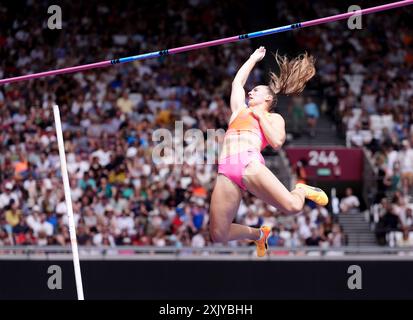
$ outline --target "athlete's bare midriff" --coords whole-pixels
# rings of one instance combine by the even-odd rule
[[[225,135],[220,154],[219,159],[221,160],[231,155],[238,154],[245,151],[250,150],[255,150],[260,152],[261,140],[256,134],[250,131],[243,130],[236,133],[230,133]]]

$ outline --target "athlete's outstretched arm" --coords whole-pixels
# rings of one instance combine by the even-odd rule
[[[230,101],[232,113],[236,111],[240,108],[245,106],[245,92],[244,87],[250,73],[254,67],[256,63],[262,60],[265,56],[266,50],[262,45],[261,47],[257,49],[243,65],[238,71],[232,83],[231,101]]]

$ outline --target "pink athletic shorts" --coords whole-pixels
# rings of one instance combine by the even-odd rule
[[[239,186],[243,190],[247,190],[242,180],[243,175],[245,169],[252,160],[256,159],[265,165],[265,161],[261,153],[256,150],[248,150],[237,154],[231,155],[219,161],[218,166],[218,173],[224,175]]]

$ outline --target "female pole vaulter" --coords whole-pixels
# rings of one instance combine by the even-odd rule
[[[285,123],[281,115],[274,113],[278,95],[290,95],[302,92],[306,84],[315,74],[314,60],[312,56],[305,54],[291,60],[276,54],[275,58],[280,70],[279,76],[270,72],[271,79],[268,85],[259,85],[253,88],[248,94],[248,105],[245,104],[245,95],[244,86],[250,73],[256,64],[264,58],[267,50],[263,47],[259,47],[250,57],[238,71],[233,81],[230,102],[232,113],[224,140],[218,164],[218,175],[211,199],[210,210],[210,234],[213,241],[225,243],[232,240],[253,240],[256,244],[258,257],[266,256],[267,242],[271,229],[266,226],[255,228],[233,223],[241,201],[242,190],[246,190],[265,202],[285,212],[293,214],[301,211],[307,198],[324,207],[328,202],[328,197],[321,189],[302,184],[297,184],[294,190],[290,192],[265,165],[261,151],[269,144],[275,149],[279,149],[285,141]]]

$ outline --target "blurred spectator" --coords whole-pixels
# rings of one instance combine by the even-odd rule
[[[305,126],[305,119],[304,104],[303,97],[299,96],[300,97],[294,97],[292,100],[292,106],[290,112],[292,116],[292,132],[296,137],[300,137],[302,135],[304,126]]]
[[[311,222],[315,223],[317,225],[323,224],[329,216],[329,212],[328,211],[325,207],[318,205],[317,204],[315,208],[311,210],[310,215]]]
[[[406,210],[406,213],[403,219],[402,220],[403,227],[409,229],[407,230],[413,231],[413,209],[412,207],[408,207]]]
[[[413,233],[411,232],[406,228],[404,230],[403,228],[402,236],[399,240],[398,238],[396,245],[399,247],[413,247]]]
[[[207,243],[205,238],[204,235],[207,232],[203,231],[205,232],[195,234],[193,238],[192,239],[191,246],[194,248],[201,248],[205,247]]]
[[[44,239],[47,236],[52,236],[54,231],[53,229],[53,225],[47,221],[47,217],[45,213],[40,213],[40,208],[36,205],[33,209],[33,213],[27,217],[27,224],[31,230],[32,230],[35,237],[39,237],[40,239],[40,235],[42,235]]]
[[[21,219],[22,219],[22,213],[20,209],[18,209],[18,206],[16,202],[12,199],[8,207],[9,207],[6,211],[5,215],[6,221],[11,228],[13,228],[19,224]]]
[[[120,110],[122,113],[127,114],[131,114],[133,111],[133,107],[134,107],[133,103],[130,99],[127,91],[124,91],[121,97],[117,99],[116,105]]]
[[[275,227],[273,227],[272,230],[272,232],[269,238],[268,239],[268,246],[284,246],[285,241],[281,236],[279,233],[279,229]]]
[[[341,229],[340,225],[336,224],[333,224],[333,226],[330,234],[329,232],[327,236],[329,243],[329,245],[332,247],[340,247],[346,245],[344,234]]]
[[[316,128],[318,119],[320,116],[318,106],[313,102],[311,98],[308,97],[306,100],[306,104],[304,106],[304,111],[307,118],[307,123],[309,127],[309,133],[311,137],[315,137],[316,133]]]
[[[243,225],[244,224],[251,227],[259,227],[261,224],[260,217],[256,214],[250,209],[247,213],[244,219]]]
[[[109,228],[105,227],[104,227],[102,231],[94,235],[93,240],[93,244],[99,246],[106,246],[115,247],[115,241],[113,235],[109,233]]]
[[[304,222],[301,223],[299,229],[299,235],[301,238],[302,239],[306,240],[306,239],[311,237],[312,231],[310,230],[315,229],[316,229],[316,225],[312,222],[310,216],[305,216]]]
[[[413,185],[413,149],[410,144],[408,140],[404,140],[403,139],[402,144],[403,149],[399,152],[399,156],[401,167],[401,174],[403,190],[405,194],[411,193],[410,192]]]
[[[381,219],[381,224],[384,229],[386,232],[398,230],[400,226],[401,222],[399,216],[396,214],[394,206],[390,205],[389,205],[387,209]]]
[[[311,228],[311,235],[305,240],[305,244],[308,246],[320,246],[323,241],[325,240],[324,236],[321,236],[318,229],[314,227],[315,228]]]
[[[0,195],[0,209],[5,207],[9,205],[10,201],[13,199],[16,204],[19,204],[19,197],[17,193],[18,192],[13,191],[13,184],[10,182],[6,182],[4,185],[3,191]]]
[[[359,200],[357,196],[353,195],[353,191],[352,188],[346,188],[345,193],[345,197],[342,198],[340,202],[340,207],[342,212],[345,213],[351,213],[357,211],[360,205],[360,204]]]
[[[307,160],[306,159],[302,159],[298,161],[297,162],[295,166],[295,174],[297,181],[296,183],[301,183],[306,184],[307,175],[306,168],[307,164]]]

